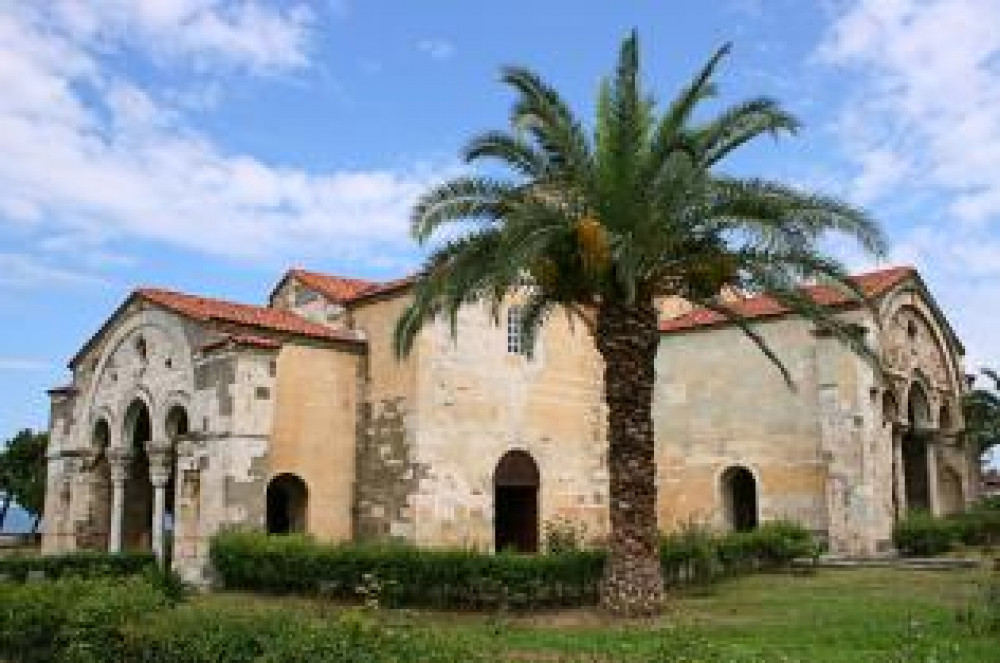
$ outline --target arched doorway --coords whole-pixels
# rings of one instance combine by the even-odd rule
[[[90,537],[83,547],[107,552],[111,527],[112,489],[108,451],[110,444],[110,427],[106,418],[100,418],[95,424],[91,440],[94,462],[91,471]]]
[[[296,475],[286,473],[274,477],[268,485],[266,493],[266,510],[267,530],[269,534],[278,534],[301,533],[306,532],[307,518],[308,494],[307,486],[304,481]]]
[[[726,523],[733,531],[742,532],[753,530],[758,526],[758,499],[756,481],[754,476],[750,470],[741,466],[734,466],[726,469],[721,476],[721,486]]]
[[[494,473],[494,540],[496,552],[511,550],[522,553],[533,553],[538,551],[538,495],[540,482],[538,468],[532,457],[525,451],[513,450],[506,453],[499,462]]]
[[[150,441],[152,432],[150,412],[147,405],[140,399],[135,399],[126,410],[124,437],[129,449],[130,457],[129,468],[125,486],[122,522],[122,544],[125,549],[151,549],[152,539],[153,494],[149,471],[149,461],[145,445]]]
[[[907,429],[902,439],[902,453],[905,497],[907,511],[930,511],[930,493],[927,454],[928,454],[927,441],[930,425],[930,409],[925,392],[919,384],[915,383],[910,388],[907,403]]]

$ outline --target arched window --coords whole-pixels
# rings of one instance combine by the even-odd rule
[[[523,553],[538,552],[538,498],[540,479],[536,463],[527,451],[513,450],[506,453],[499,462],[494,473],[494,542],[496,551],[512,550]]]
[[[189,433],[189,421],[187,412],[183,406],[176,405],[170,408],[165,421],[165,428],[169,440],[173,443]]]
[[[301,533],[306,532],[307,520],[308,492],[305,482],[297,475],[285,473],[278,475],[272,479],[268,485],[266,495],[266,510],[267,530],[269,534],[278,534]]]
[[[721,477],[721,487],[725,516],[727,524],[733,531],[749,531],[755,529],[758,525],[758,498],[756,481],[751,471],[744,467],[738,466],[726,468]]]

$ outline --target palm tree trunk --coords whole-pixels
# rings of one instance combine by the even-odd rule
[[[604,387],[608,413],[608,463],[610,478],[610,513],[611,527],[608,558],[601,590],[601,604],[612,613],[627,616],[656,614],[663,605],[663,583],[659,557],[659,537],[656,519],[656,491],[652,402],[654,382],[654,365],[659,339],[657,316],[652,302],[629,305],[608,302],[601,307],[597,318],[596,342],[605,364]]]

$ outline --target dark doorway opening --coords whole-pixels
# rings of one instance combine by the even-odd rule
[[[149,460],[146,447],[151,438],[151,421],[149,409],[142,400],[136,399],[127,408],[125,417],[126,437],[129,446],[130,460],[125,486],[122,532],[122,542],[125,549],[149,550],[152,545],[153,492],[149,472]]]
[[[538,509],[539,475],[537,466],[531,456],[524,451],[514,450],[505,454],[498,464],[494,474],[494,542],[496,551],[515,551],[521,553],[533,553],[538,551],[539,540],[538,529]]]
[[[308,495],[306,484],[300,477],[292,474],[281,474],[272,479],[268,486],[266,496],[266,510],[267,530],[269,534],[280,534],[301,533],[306,531],[306,519]]]
[[[722,474],[722,488],[727,522],[731,529],[738,532],[743,532],[755,529],[758,525],[758,499],[756,481],[752,473],[746,467],[730,467]]]
[[[931,507],[930,500],[928,453],[927,441],[930,430],[930,410],[926,394],[919,384],[914,383],[910,388],[907,406],[907,430],[902,439],[902,453],[906,507],[908,511],[929,511]]]

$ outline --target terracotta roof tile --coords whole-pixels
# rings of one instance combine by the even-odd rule
[[[289,270],[285,278],[291,277],[335,301],[343,303],[363,293],[381,285],[373,281],[340,277],[296,268]]]
[[[148,288],[142,288],[134,291],[137,296],[175,312],[197,320],[209,320],[226,322],[244,326],[315,338],[353,342],[363,342],[352,333],[333,329],[309,321],[289,311],[256,306],[185,294],[167,290]]]
[[[877,297],[915,273],[913,267],[896,267],[861,274],[851,277],[869,298]],[[660,322],[660,330],[664,332],[682,331],[726,323],[726,317],[714,311],[699,308],[677,317]],[[730,307],[743,316],[752,319],[776,316],[787,313],[788,309],[778,301],[768,296],[757,296],[731,303]],[[856,301],[841,290],[830,286],[808,286],[803,289],[815,302],[824,306],[836,307],[856,305]]]

